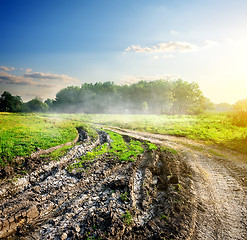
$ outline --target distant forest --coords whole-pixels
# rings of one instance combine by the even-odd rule
[[[20,96],[12,96],[11,93],[5,91],[0,98],[0,111],[5,112],[45,112],[49,111],[53,112],[70,113],[115,113],[138,114],[199,114],[213,106],[208,99],[204,97],[197,83],[190,83],[180,79],[175,81],[162,80],[152,81],[142,81],[129,85],[117,85],[113,82],[98,82],[94,84],[85,83],[80,86],[82,87],[74,86],[66,87],[58,92],[55,99],[48,99],[43,102],[42,100],[37,97],[25,103],[22,100]]]

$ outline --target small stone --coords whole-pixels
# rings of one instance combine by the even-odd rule
[[[32,206],[28,211],[27,213],[27,217],[29,220],[33,219],[39,215],[39,211],[38,211],[36,206]]]
[[[80,232],[80,228],[79,225],[77,225],[76,224],[75,229],[78,234]]]
[[[63,240],[67,239],[67,233],[64,232],[61,237],[61,240]]]

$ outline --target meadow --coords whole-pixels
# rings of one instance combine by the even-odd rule
[[[45,149],[62,144],[68,142],[72,141],[77,135],[76,124],[74,121],[61,119],[61,118],[55,115],[45,116],[38,114],[22,114],[4,113],[0,113],[0,167],[12,162],[10,161],[17,156],[25,156],[35,152],[38,148]]]
[[[114,126],[134,130],[155,133],[172,135],[176,136],[185,137],[196,140],[202,140],[207,144],[221,146],[247,154],[247,126],[242,127],[236,124],[236,116],[232,113],[207,113],[200,115],[78,115],[77,117],[86,122],[96,123],[110,126]]]
[[[93,131],[87,125],[95,123],[110,126],[114,126],[134,130],[185,137],[196,140],[202,140],[207,144],[220,146],[228,148],[247,154],[247,127],[238,126],[234,123],[232,115],[228,113],[221,114],[211,113],[200,115],[132,115],[102,114],[24,114],[0,113],[0,167],[10,163],[17,156],[26,156],[37,150],[37,148],[45,149],[71,141],[76,137],[77,133],[76,127],[83,126],[93,135]]]

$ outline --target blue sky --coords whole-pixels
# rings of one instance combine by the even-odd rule
[[[209,0],[205,1],[153,0],[57,0],[24,0],[20,1],[6,0],[0,0],[0,25],[1,29],[0,48],[0,94],[6,90],[15,95],[20,95],[26,101],[36,96],[44,98],[54,98],[57,91],[69,85],[80,85],[86,82],[113,81],[119,84],[135,82],[139,80],[174,79],[181,78],[190,82],[197,82],[204,94],[214,102],[226,102],[233,103],[240,99],[247,98],[247,68],[245,62],[247,51],[247,0]]]

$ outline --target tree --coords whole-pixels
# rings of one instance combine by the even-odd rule
[[[53,109],[57,111],[75,113],[73,112],[96,113],[136,113],[165,114],[169,113],[182,114],[197,114],[203,112],[209,105],[209,99],[205,98],[196,83],[190,83],[180,80],[173,82],[165,80],[147,81],[142,81],[129,85],[116,85],[112,82],[106,82],[102,83],[98,82],[94,84],[90,83],[85,83],[80,87],[75,87],[71,86],[61,90],[56,94],[56,98],[53,102]],[[46,103],[50,106],[50,101]]]
[[[78,87],[70,86],[60,90],[56,95],[56,97],[54,101],[53,102],[55,111],[56,110],[62,112],[76,112],[82,103],[83,100],[80,95],[80,88]]]
[[[147,113],[148,111],[148,105],[146,101],[142,103],[142,109],[144,113]]]
[[[53,104],[53,100],[52,100],[48,98],[49,99],[45,100],[44,104],[45,103],[48,105],[49,109],[52,108]]]
[[[241,127],[247,127],[247,99],[243,99],[245,100],[240,100],[234,104],[234,108],[236,111],[233,115],[233,123],[238,126]]]
[[[5,112],[17,112],[21,111],[22,104],[23,104],[22,100],[20,96],[12,96],[12,94],[6,91],[1,95],[0,100],[0,111]]]
[[[233,110],[233,106],[231,104],[227,103],[221,103],[217,104],[214,104],[214,109],[217,111],[222,112],[231,111]]]
[[[37,97],[33,99],[26,103],[25,104],[24,109],[23,107],[23,111],[30,112],[43,112],[47,111],[49,107],[48,106],[47,104],[42,102],[42,100]]]
[[[203,96],[203,95],[197,83],[189,83],[180,79],[178,81],[174,82],[173,95],[174,101],[173,99],[172,113],[179,114],[199,114],[206,110],[211,104],[209,100]]]
[[[234,107],[235,110],[240,112],[241,111],[247,112],[247,99],[243,99],[245,100],[240,100],[235,103],[233,107]]]

